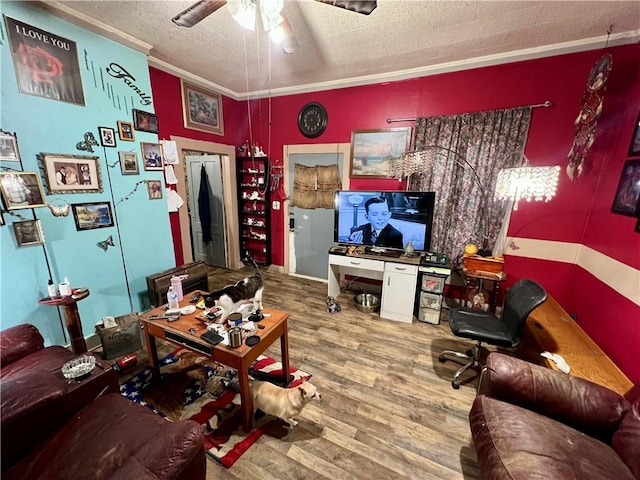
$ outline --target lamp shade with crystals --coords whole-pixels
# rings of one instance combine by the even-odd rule
[[[505,169],[500,170],[497,179],[495,193],[495,198],[499,200],[509,200],[514,202],[513,210],[517,210],[519,201],[523,199],[527,201],[543,201],[548,202],[554,197],[556,192],[560,168],[559,166],[542,167],[522,166],[518,167]]]

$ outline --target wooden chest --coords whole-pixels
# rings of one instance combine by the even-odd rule
[[[465,254],[463,258],[463,265],[466,270],[473,272],[489,272],[498,274],[503,271],[504,263],[504,257],[484,257],[477,255],[471,255]]]
[[[162,305],[167,302],[166,295],[170,285],[170,281],[172,276],[189,275],[182,283],[184,295],[195,290],[201,290],[209,292],[208,279],[207,273],[208,269],[207,265],[201,261],[197,261],[157,273],[146,277],[149,298],[152,306],[156,307]]]

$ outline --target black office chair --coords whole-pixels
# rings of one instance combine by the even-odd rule
[[[454,376],[451,384],[454,389],[459,389],[460,384],[458,380],[461,374],[469,368],[482,365],[479,360],[482,342],[501,347],[514,348],[521,343],[524,329],[527,318],[534,309],[546,301],[547,293],[540,285],[531,280],[523,279],[514,284],[508,291],[506,295],[502,318],[498,319],[495,315],[479,310],[466,308],[456,308],[451,311],[449,323],[453,334],[457,336],[476,340],[476,345],[465,353],[449,350],[443,351],[438,358],[440,362],[446,362],[446,355],[469,360],[466,364],[459,369]]]

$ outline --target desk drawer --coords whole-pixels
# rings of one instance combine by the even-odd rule
[[[385,272],[392,272],[405,274],[412,275],[416,276],[418,271],[418,265],[411,265],[407,264],[399,263],[386,262],[385,267]]]
[[[356,257],[343,256],[335,255],[330,255],[330,265],[341,265],[356,268],[382,272],[384,269],[385,262],[376,260],[358,258]]]

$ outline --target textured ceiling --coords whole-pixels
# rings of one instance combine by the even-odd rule
[[[377,82],[569,52],[604,47],[609,27],[613,25],[609,45],[636,42],[640,39],[640,1],[464,1],[378,0],[378,7],[371,15],[366,16],[310,0],[285,0],[284,10],[300,45],[295,54],[284,54],[280,48],[271,44],[259,25],[254,32],[243,29],[231,17],[225,6],[191,28],[175,26],[170,19],[194,1],[65,1],[42,2],[46,8],[97,32],[124,41],[134,45],[139,39],[142,51],[147,43],[150,64],[222,91],[231,97],[240,98],[268,90],[275,95]]]

